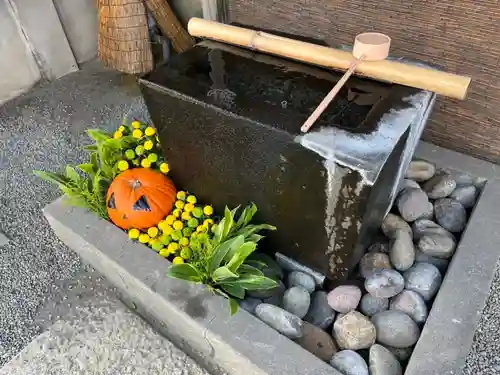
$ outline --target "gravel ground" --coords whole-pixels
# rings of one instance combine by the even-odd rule
[[[103,70],[91,65],[86,70],[69,75],[55,82],[44,85],[0,108],[0,214],[0,229],[9,239],[9,243],[0,246],[0,366],[23,348],[40,329],[35,319],[38,307],[52,298],[53,286],[63,280],[72,278],[81,267],[77,256],[63,245],[52,232],[42,215],[41,208],[61,194],[54,186],[40,180],[32,174],[32,169],[56,170],[64,165],[78,163],[84,156],[80,146],[90,143],[84,130],[90,127],[115,128],[132,104],[140,103],[138,90],[132,79],[115,72]]]
[[[151,327],[117,300],[114,289],[96,272],[81,272],[64,286],[65,293],[56,296],[56,301],[52,301],[39,312],[43,323],[53,320],[54,314],[59,314],[59,318],[38,336],[14,358],[0,370],[0,375],[156,375],[164,374],[175,375],[210,375],[164,337],[155,332]]]

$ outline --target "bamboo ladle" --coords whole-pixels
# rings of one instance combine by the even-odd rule
[[[357,35],[355,39],[352,54],[354,58],[351,62],[348,69],[342,77],[304,123],[301,128],[301,132],[305,133],[312,127],[319,117],[335,97],[353,73],[360,62],[365,61],[377,61],[384,60],[388,57],[391,40],[389,36],[379,33],[369,32]]]

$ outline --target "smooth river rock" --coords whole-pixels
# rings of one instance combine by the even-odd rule
[[[382,223],[381,228],[382,232],[389,238],[394,239],[397,231],[399,230],[403,230],[407,232],[411,235],[412,234],[412,230],[409,224],[401,217],[392,213],[388,213],[384,219]]]
[[[390,260],[395,269],[399,271],[404,271],[408,269],[413,265],[415,258],[415,251],[412,239],[411,234],[404,230],[401,229],[396,232],[395,239],[390,250]]]
[[[405,280],[405,289],[414,291],[421,295],[426,302],[431,300],[436,294],[442,282],[442,277],[436,266],[428,263],[417,263],[408,270],[404,272],[403,276]]]
[[[426,321],[428,314],[428,310],[424,300],[419,294],[413,291],[409,290],[405,290],[399,294],[391,299],[390,306],[390,310],[398,310],[403,312],[410,316],[416,323],[423,323]]]
[[[451,232],[457,233],[462,232],[465,228],[467,221],[467,216],[466,211],[463,205],[459,202],[453,199],[449,198],[445,198],[435,201],[435,213],[436,221],[444,228]]]
[[[288,274],[287,281],[287,286],[290,288],[294,286],[301,286],[305,289],[310,293],[314,292],[316,287],[316,283],[313,277],[306,273],[298,271],[293,271]]]
[[[260,290],[248,291],[247,294],[251,297],[259,299],[264,299],[273,297],[278,298],[280,302],[282,297],[282,296],[286,288],[282,281],[278,281],[278,282],[277,286],[271,289],[264,290]]]
[[[360,301],[362,295],[361,291],[357,286],[351,285],[342,285],[335,288],[328,293],[327,297],[329,305],[336,311],[344,314],[356,309]]]
[[[262,303],[255,308],[255,315],[271,327],[290,339],[296,339],[302,337],[303,333],[303,322],[300,318],[281,308],[270,304]]]
[[[420,160],[412,160],[406,173],[406,178],[414,180],[420,182],[426,181],[430,179],[434,176],[436,170],[434,165],[428,162]]]
[[[413,351],[413,347],[399,348],[397,348],[389,346],[385,346],[387,349],[391,351],[394,355],[400,362],[404,362],[408,360],[411,356]]]
[[[459,202],[466,208],[472,208],[475,204],[477,196],[477,188],[472,185],[467,186],[460,186],[455,189],[451,194],[449,198],[453,199]]]
[[[321,329],[307,322],[303,322],[303,336],[295,340],[299,345],[308,351],[315,355],[322,360],[327,362],[331,360],[334,354],[339,350],[332,337],[328,333]]]
[[[359,354],[354,351],[350,350],[343,350],[336,353],[333,357],[330,362],[331,366],[344,375],[369,375],[368,367],[365,361]]]
[[[422,218],[413,222],[412,226],[413,238],[416,242],[425,235],[432,234],[446,235],[450,236],[454,238],[453,234],[448,231],[438,224],[431,220]]]
[[[397,199],[397,207],[403,219],[408,222],[411,222],[425,215],[428,210],[428,205],[429,201],[427,196],[425,192],[420,189],[405,189],[400,195]]]
[[[382,346],[378,344],[374,344],[370,349],[369,354],[369,365],[370,375],[402,375],[402,369],[401,365],[398,360],[391,351]]]
[[[361,312],[365,315],[370,317],[380,312],[388,310],[389,306],[389,298],[383,298],[375,297],[368,293],[362,297],[359,308]]]
[[[250,297],[247,297],[239,302],[239,306],[252,314],[254,314],[255,310],[256,307],[263,302],[262,300]]]
[[[306,321],[322,329],[326,329],[334,322],[335,318],[335,312],[328,303],[327,293],[323,291],[317,291],[311,294],[311,302],[310,307],[304,319]]]
[[[417,249],[416,254],[415,261],[418,262],[424,263],[428,263],[432,264],[437,267],[441,274],[444,274],[449,264],[450,259],[444,259],[435,257],[428,255]]]
[[[376,271],[383,269],[391,269],[392,265],[388,254],[377,252],[367,252],[361,259],[359,265],[360,273],[364,279],[370,276]]]
[[[434,199],[444,198],[450,195],[456,187],[456,183],[452,176],[446,173],[441,173],[436,175],[429,180],[423,185],[423,189],[427,194],[429,198]]]
[[[365,288],[372,296],[382,298],[389,298],[394,296],[400,293],[404,288],[404,284],[405,282],[403,277],[398,271],[387,269],[374,272],[370,277],[366,279],[365,284]]]
[[[401,193],[404,189],[409,188],[421,188],[419,184],[416,181],[409,179],[406,178],[402,180],[398,188],[398,190],[397,194]]]
[[[310,295],[308,291],[304,288],[300,286],[295,286],[285,291],[282,302],[282,307],[289,312],[299,317],[299,318],[303,318],[307,313],[309,309],[310,303]]]
[[[390,249],[390,245],[388,240],[383,240],[377,239],[376,241],[369,246],[367,252],[371,252],[388,254]]]
[[[420,238],[417,245],[418,249],[425,254],[435,257],[446,259],[448,259],[452,257],[455,251],[456,245],[455,240],[451,236],[438,234],[428,234]]]
[[[333,326],[333,335],[338,345],[342,349],[348,349],[355,350],[366,349],[375,343],[376,337],[376,332],[375,327],[369,319],[357,311],[353,311],[348,313],[340,319],[336,321]]]
[[[420,335],[420,330],[412,318],[403,312],[398,310],[389,310],[377,314],[372,317],[372,323],[375,325],[377,334],[377,342],[382,344],[400,348],[405,348],[413,345],[417,342]]]

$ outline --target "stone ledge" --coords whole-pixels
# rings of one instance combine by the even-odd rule
[[[86,211],[65,205],[61,198],[44,208],[44,213],[59,238],[102,273],[130,299],[153,317],[165,325],[165,331],[171,340],[209,368],[221,368],[231,375],[242,374],[242,368],[245,375],[283,374],[292,375],[342,375],[334,369],[242,309],[235,317],[230,318],[225,300],[206,291],[199,285],[193,285],[168,278],[166,273],[170,263],[144,246],[129,240],[127,235],[111,224]],[[441,167],[488,179],[431,310],[430,315],[404,375],[453,374],[459,375],[471,345],[476,327],[489,292],[489,288],[500,252],[500,214],[495,204],[500,201],[500,170],[498,166],[421,142],[416,156],[434,163]]]

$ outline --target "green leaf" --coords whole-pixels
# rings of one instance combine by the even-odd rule
[[[90,162],[93,166],[95,170],[97,170],[99,169],[98,158],[97,149],[96,147],[96,151],[91,153],[90,158]]]
[[[228,269],[230,268],[223,266],[225,267],[220,267],[215,270],[212,274],[212,279],[216,282],[217,282],[228,279],[229,278],[237,278],[238,274],[235,273],[230,270]]]
[[[236,232],[235,235],[242,235],[246,238],[247,238],[252,235],[259,231],[264,230],[274,230],[278,229],[274,226],[267,224],[260,224],[258,225],[248,225],[245,227]]]
[[[252,234],[248,236],[245,238],[249,241],[256,242],[256,243],[258,242],[265,237],[266,236],[264,236],[257,234]]]
[[[66,175],[70,180],[76,184],[79,184],[80,182],[80,176],[73,167],[69,166],[66,166]]]
[[[275,275],[279,279],[283,279],[283,270],[273,258],[269,255],[258,252],[254,252],[249,256],[245,262],[252,265],[257,261],[263,265],[256,267],[260,269],[265,269],[269,272],[265,272],[269,277],[271,273]]]
[[[233,226],[234,222],[233,216],[230,210],[226,207],[225,206],[224,219],[224,224],[222,228],[222,232],[221,239],[219,240],[223,241],[225,240],[231,230]]]
[[[92,138],[96,143],[100,143],[112,138],[110,134],[104,131],[97,129],[89,129],[88,128],[87,133],[91,139]]]
[[[229,298],[229,304],[231,316],[233,316],[237,313],[239,306],[236,300]]]
[[[237,271],[239,275],[248,274],[258,276],[264,276],[263,272],[259,269],[248,264],[243,263],[238,269]]]
[[[252,204],[246,207],[240,216],[236,224],[236,226],[237,230],[238,230],[248,225],[257,211],[257,207],[253,202]]]
[[[87,146],[83,146],[82,149],[87,152],[94,152],[98,150],[98,147],[95,145],[85,145]]]
[[[236,280],[224,280],[218,283],[222,286],[224,284],[228,284],[237,285],[247,290],[264,290],[271,289],[277,286],[277,282],[275,280],[268,278],[264,276],[248,275],[242,275]]]
[[[236,272],[236,271],[249,255],[256,249],[257,245],[256,243],[252,242],[246,242],[240,246],[235,252],[231,259],[227,265],[227,266],[232,272]]]
[[[239,248],[244,242],[244,236],[238,236],[224,242],[214,249],[210,263],[209,269],[209,273],[211,273],[217,269],[220,265],[222,261],[231,250]]]
[[[95,173],[96,169],[95,170],[93,164],[89,163],[83,163],[85,164],[80,164],[76,167],[79,169],[83,172],[90,175]]]
[[[44,180],[49,182],[54,183],[60,186],[67,186],[70,182],[66,176],[59,174],[55,173],[36,170],[34,170],[33,173],[40,178]]]
[[[221,288],[230,295],[237,298],[242,299],[245,297],[245,291],[241,286],[229,283],[228,284],[224,284],[220,285]]]
[[[184,280],[194,282],[201,282],[201,277],[198,271],[195,267],[188,263],[178,264],[172,265],[168,271],[167,275],[170,277]]]

